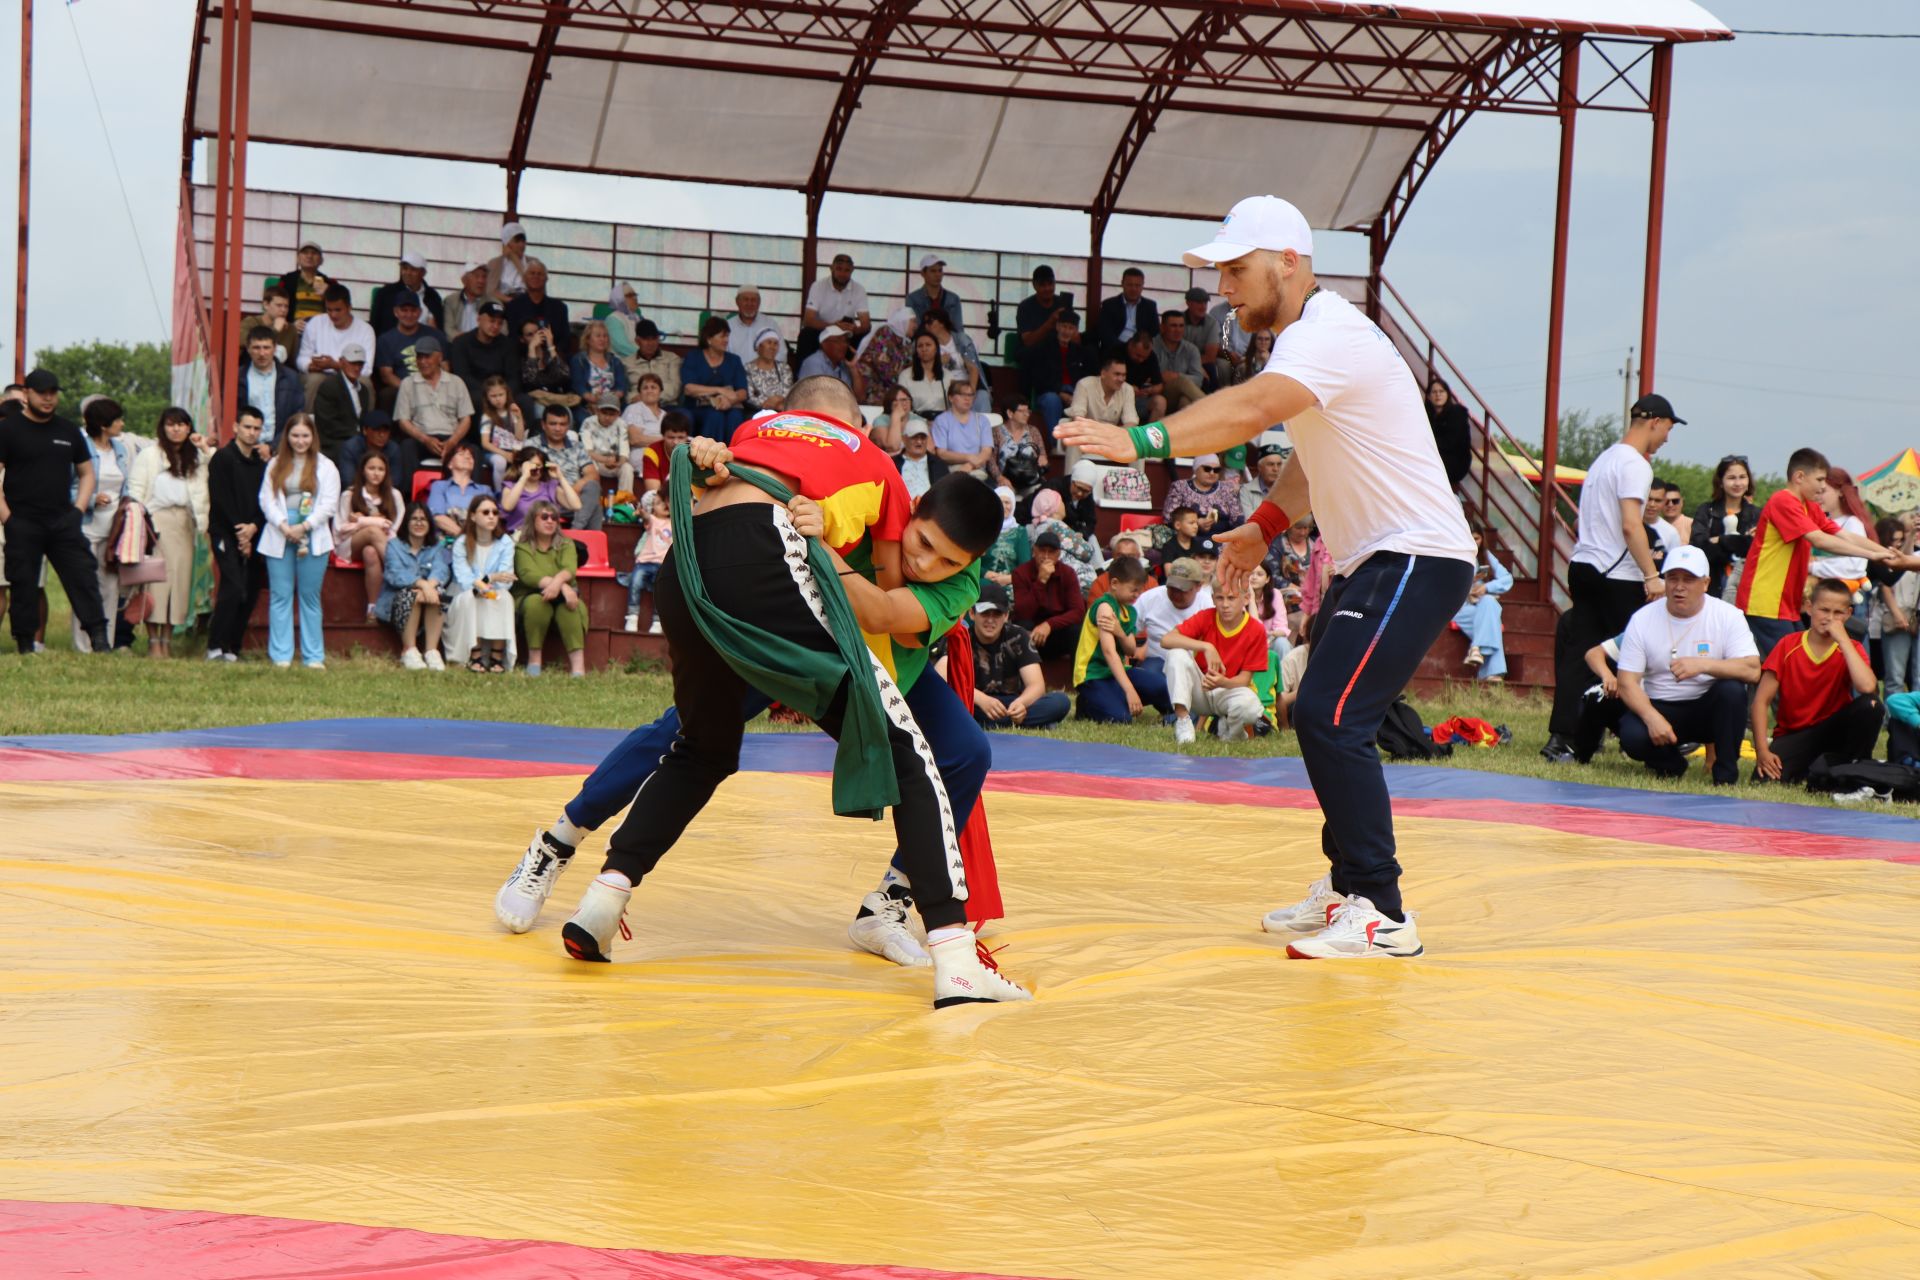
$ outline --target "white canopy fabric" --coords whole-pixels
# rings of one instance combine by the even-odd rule
[[[1517,43],[1557,32],[1674,42],[1729,38],[1727,29],[1691,0],[1489,0],[1473,6],[1380,4],[1372,0],[1194,0],[1156,5],[1090,0],[793,0],[776,7],[659,0],[488,0],[253,0],[250,137],[260,141],[708,182],[1085,209],[1211,217],[1251,190],[1283,191],[1320,228],[1364,227],[1377,218],[1435,120],[1485,86],[1475,77]],[[220,9],[200,0],[202,37],[190,83],[189,142],[217,125]],[[833,147],[836,114],[847,122]]]

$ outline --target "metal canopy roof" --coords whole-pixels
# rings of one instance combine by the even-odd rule
[[[827,190],[1088,210],[1099,232],[1113,212],[1212,217],[1252,189],[1283,191],[1318,228],[1392,229],[1432,162],[1471,111],[1559,112],[1559,65],[1574,40],[1585,40],[1612,68],[1580,106],[1646,112],[1642,66],[1653,44],[1727,38],[1730,32],[1691,0],[1494,0],[1474,6],[1374,4],[1342,0],[1181,0],[1153,4],[1082,0],[780,0],[742,5],[669,0],[252,0],[250,138],[257,141],[496,163],[508,169],[511,205],[522,169],[539,168],[794,189],[808,193],[810,225]],[[185,141],[214,134],[219,117],[216,85],[222,10],[201,0]]]

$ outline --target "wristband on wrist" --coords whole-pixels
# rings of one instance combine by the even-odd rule
[[[1290,528],[1292,521],[1286,512],[1275,504],[1270,502],[1262,502],[1255,510],[1250,518],[1252,523],[1259,527],[1269,543],[1286,532]]]
[[[1141,459],[1154,458],[1167,458],[1171,456],[1171,444],[1170,435],[1162,422],[1154,422],[1126,429],[1136,451],[1136,457]]]

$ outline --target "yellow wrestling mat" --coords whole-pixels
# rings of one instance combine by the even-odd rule
[[[137,1206],[681,1254],[796,1260],[794,1270],[395,1269],[378,1275],[893,1275],[891,1267],[1060,1278],[1920,1276],[1920,882],[1912,865],[1685,850],[1504,823],[1403,816],[1400,846],[1428,955],[1416,961],[1293,963],[1256,922],[1324,869],[1312,810],[988,793],[1009,919],[989,931],[1005,968],[1038,987],[1033,1005],[929,1010],[926,976],[848,949],[842,928],[891,852],[890,827],[831,818],[818,777],[741,774],[639,893],[613,966],[570,963],[557,934],[589,877],[574,867],[534,933],[509,937],[493,922],[490,899],[534,828],[574,791],[570,777],[389,782],[79,781],[0,784],[6,839],[0,861],[0,1201]]]

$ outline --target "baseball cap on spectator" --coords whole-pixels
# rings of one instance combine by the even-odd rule
[[[978,600],[973,609],[976,613],[1007,612],[1009,608],[1008,594],[1005,587],[997,582],[989,580],[982,582]]]
[[[1063,543],[1057,530],[1049,528],[1038,535],[1033,541],[1033,546],[1037,548],[1050,548],[1056,550],[1063,550]]]
[[[635,326],[636,338],[658,339],[662,336],[656,322],[651,319],[642,318]]]
[[[622,409],[622,400],[617,392],[604,392],[596,400],[596,408],[609,408],[617,410]]]
[[[365,348],[359,343],[348,344],[342,349],[340,357],[342,362],[365,362],[367,355]]]
[[[27,375],[22,385],[28,390],[41,394],[46,394],[59,391],[60,385],[57,376],[53,371],[43,368],[36,368]]]
[[[1701,548],[1691,545],[1683,545],[1667,553],[1663,566],[1663,576],[1678,571],[1684,571],[1698,578],[1706,578],[1710,576],[1708,563],[1704,552]]]
[[[1292,203],[1274,196],[1267,195],[1246,198],[1235,204],[1223,220],[1212,242],[1182,254],[1183,261],[1190,267],[1202,268],[1237,259],[1257,250],[1277,251],[1291,249],[1305,258],[1312,256],[1312,233],[1308,221]]]
[[[500,230],[500,240],[503,245],[510,243],[514,239],[525,239],[527,234],[524,225],[516,221],[504,224]]]
[[[902,431],[903,438],[915,436],[931,436],[930,428],[925,421],[915,418],[906,423]]]
[[[423,271],[427,269],[427,260],[419,252],[409,251],[401,256],[399,260],[401,264]]]
[[[323,250],[317,239],[310,236],[302,239],[297,248],[300,251],[311,249],[318,252]]]
[[[846,338],[851,336],[849,331],[836,324],[829,324],[820,331],[818,341],[822,343],[835,338]]]
[[[1071,468],[1070,477],[1070,482],[1094,486],[1098,480],[1099,468],[1097,464],[1088,459],[1082,458]]]
[[[361,416],[361,428],[364,433],[372,433],[378,431],[392,431],[393,419],[388,412],[377,409],[367,409]]]
[[[477,315],[499,318],[505,318],[505,309],[498,301],[489,300],[481,304],[477,309]]]
[[[1210,292],[1203,288],[1195,286],[1186,290],[1185,299],[1188,303],[1196,302],[1208,302],[1212,298]]]
[[[418,339],[414,346],[415,356],[422,356],[432,354],[440,354],[443,349],[440,343],[436,338],[429,334]]]
[[[1202,536],[1195,541],[1192,548],[1192,556],[1218,558],[1219,553],[1217,545],[1210,537]]]
[[[936,254],[928,253],[919,260],[919,269],[923,271],[935,266],[946,266],[945,260]]]
[[[467,260],[462,267],[460,274],[463,276],[471,273],[477,270],[485,270],[485,264],[474,260]]]
[[[1685,425],[1685,420],[1677,416],[1670,402],[1662,395],[1650,393],[1635,401],[1630,413],[1630,419],[1651,419],[1664,418],[1672,420],[1676,425]]]
[[[1165,569],[1164,576],[1167,585],[1187,589],[1193,589],[1208,582],[1208,575],[1192,557],[1179,557],[1168,564]]]
[[[394,298],[391,305],[393,309],[408,308],[419,310],[422,305],[419,297],[410,290],[406,290],[398,293]]]

